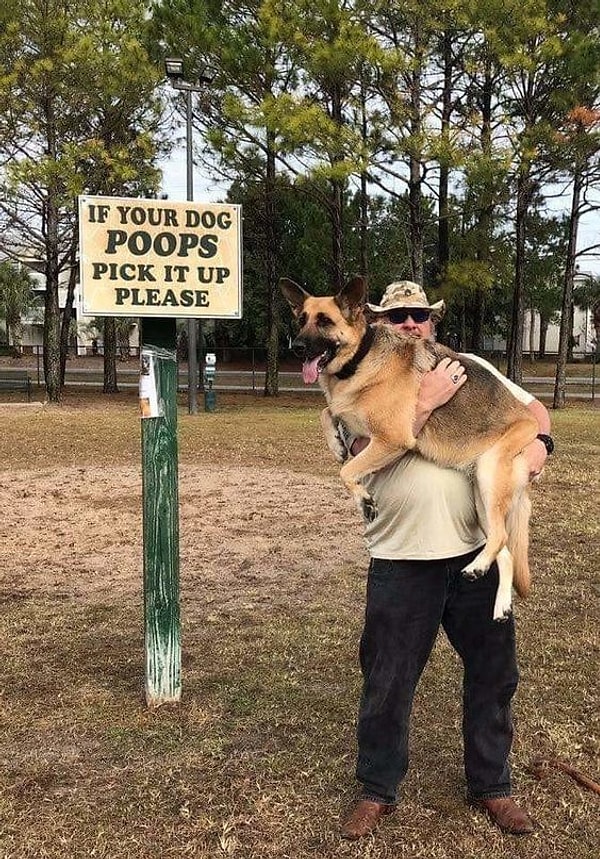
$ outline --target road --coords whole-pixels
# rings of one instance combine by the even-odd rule
[[[247,391],[262,392],[264,384],[264,370],[229,370],[217,369],[215,380],[213,387],[216,391]],[[103,374],[101,368],[77,367],[71,363],[67,365],[66,382],[67,386],[103,388]],[[567,397],[578,399],[594,399],[600,395],[600,382],[593,373],[588,376],[573,376],[567,379]],[[286,372],[279,372],[279,391],[293,393],[311,391],[320,392],[319,384],[305,385],[300,372]],[[526,376],[523,380],[523,387],[538,397],[546,398],[554,396],[554,378],[549,376],[543,377]],[[118,384],[120,388],[137,388],[139,381],[139,371],[137,362],[132,361],[126,364],[117,364]],[[187,366],[181,366],[179,372],[179,390],[187,390]],[[22,372],[24,367],[1,366],[0,372],[8,377],[12,372]],[[40,383],[37,367],[29,367],[33,384]]]

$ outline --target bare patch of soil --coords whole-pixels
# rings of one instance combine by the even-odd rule
[[[358,526],[349,533],[348,520],[353,515],[351,503],[342,496],[337,480],[272,468],[185,465],[180,470],[180,538],[182,595],[190,608],[225,611],[257,604],[273,606],[312,601],[332,573],[344,566],[366,567],[366,555]],[[141,475],[136,467],[109,467],[51,468],[35,472],[21,471],[1,475],[0,521],[7,545],[3,568],[11,574],[0,579],[0,600],[34,591],[59,598],[88,602],[138,599],[141,595],[143,566]]]

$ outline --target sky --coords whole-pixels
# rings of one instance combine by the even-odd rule
[[[169,158],[160,163],[163,174],[162,190],[174,201],[185,201],[187,189],[186,149],[185,141],[181,141],[173,150]],[[217,202],[225,199],[227,191],[227,185],[217,183],[211,180],[202,168],[196,164],[193,171],[194,191],[194,199],[198,202]]]

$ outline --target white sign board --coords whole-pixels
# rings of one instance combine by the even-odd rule
[[[242,273],[241,206],[235,205],[96,196],[79,196],[80,270],[83,315],[91,316],[221,318],[240,319],[242,314]]]

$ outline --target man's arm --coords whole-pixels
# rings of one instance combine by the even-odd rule
[[[478,362],[499,378],[512,393],[527,407],[538,423],[538,433],[546,435],[550,435],[550,416],[544,405],[525,390],[508,379],[495,367],[487,361],[476,355],[469,355],[470,359]],[[530,479],[537,477],[542,471],[548,455],[545,444],[537,438],[525,448],[523,453],[529,466]]]
[[[478,362],[499,378],[512,393],[527,407],[538,423],[538,433],[546,435],[550,435],[550,416],[545,406],[522,388],[509,380],[495,367],[484,359],[477,355],[468,355],[470,359]],[[548,453],[545,445],[540,439],[536,439],[522,451],[529,466],[530,480],[538,476],[544,468]],[[435,370],[423,376],[422,388],[424,383],[432,384]],[[421,428],[433,410],[448,400],[436,401],[435,404],[426,416]]]

